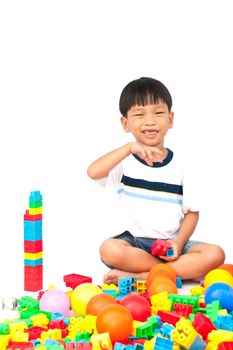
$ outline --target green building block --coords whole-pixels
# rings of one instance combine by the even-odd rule
[[[206,316],[213,322],[215,321],[218,315],[218,311],[222,309],[220,303],[220,301],[216,300],[217,301],[213,301],[211,304],[207,304],[206,307]]]
[[[37,208],[42,207],[42,201],[36,201],[38,202],[30,201],[29,204],[29,208]]]
[[[36,299],[29,296],[25,296],[21,297],[18,301],[18,309],[20,312],[23,308],[32,309],[39,309],[39,300]]]
[[[0,324],[0,333],[1,335],[8,334],[9,334],[10,330],[9,325],[8,323],[3,322],[1,323]]]

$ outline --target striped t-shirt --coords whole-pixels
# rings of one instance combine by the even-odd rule
[[[168,154],[162,163],[156,163],[152,166],[148,166],[142,159],[135,155],[131,155],[126,158],[114,168],[110,172],[107,178],[103,179],[102,184],[115,187],[119,196],[120,204],[126,219],[126,225],[125,230],[129,231],[135,236],[168,239],[173,239],[179,230],[184,214],[189,211],[198,211],[196,204],[196,197],[197,193],[191,178],[184,173],[183,165],[172,151],[168,149]]]

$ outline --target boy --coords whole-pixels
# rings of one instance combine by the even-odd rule
[[[197,225],[199,214],[189,182],[184,173],[182,164],[176,154],[164,146],[165,137],[169,129],[173,127],[172,97],[164,84],[152,78],[140,78],[129,83],[123,90],[120,97],[121,122],[124,130],[133,134],[135,141],[128,143],[106,154],[91,164],[88,169],[88,174],[91,178],[113,186],[117,189],[122,207],[128,218],[128,223],[125,232],[104,241],[100,248],[100,254],[102,261],[112,269],[104,275],[103,282],[109,284],[118,282],[118,278],[122,276],[131,276],[142,279],[146,279],[149,271],[153,265],[163,262],[170,265],[182,279],[201,280],[208,271],[216,268],[224,262],[225,256],[223,251],[218,245],[189,240]],[[170,257],[156,257],[151,254],[151,248],[156,239],[164,239],[171,243],[174,255]]]

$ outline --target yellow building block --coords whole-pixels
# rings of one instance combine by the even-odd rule
[[[145,324],[145,322],[137,321],[138,320],[133,320],[133,324],[132,335],[136,336],[136,328]]]
[[[76,338],[77,332],[73,331],[69,331],[67,337],[72,340],[76,340]]]
[[[111,350],[113,349],[112,344],[109,333],[107,332],[105,333],[104,333],[93,335],[91,337],[91,343],[95,346],[100,346],[100,349],[106,349]],[[93,345],[92,348],[93,350]]]
[[[78,334],[82,333],[85,329],[85,321],[84,317],[80,316],[76,317],[71,317],[70,319],[70,323],[68,327],[68,332],[72,332],[73,333]]]
[[[196,295],[194,296],[199,295],[204,295],[205,289],[204,287],[200,286],[195,286],[190,289],[190,294],[192,295]]]
[[[218,311],[218,314],[223,315],[227,315],[228,313],[228,311],[226,309],[222,309]]]
[[[9,335],[0,335],[0,350],[5,350],[7,345],[8,345],[10,337]]]
[[[160,293],[150,296],[151,306],[151,312],[152,316],[153,316],[157,315],[159,310],[166,311],[171,311],[172,302],[169,298],[168,300],[168,292],[165,291]]]
[[[176,329],[172,330],[171,333],[171,340],[172,340],[185,349],[189,349],[194,341],[198,334],[192,325],[192,324],[189,320],[182,317],[176,324]]]
[[[151,338],[153,339],[147,340],[144,342],[144,350],[154,350],[154,346],[156,338],[156,337]]]
[[[233,333],[232,331],[222,330],[213,330],[208,334],[208,338],[207,336],[208,341],[214,343],[212,344],[217,345],[222,342],[227,341],[233,341]]]
[[[23,321],[21,322],[9,323],[10,334],[12,334],[16,332],[17,331],[22,332],[26,329],[28,328],[27,323]]]
[[[84,321],[84,330],[91,334],[95,334],[97,333],[96,326],[96,322],[97,316],[91,315],[86,315]]]
[[[41,343],[44,344],[44,342],[47,340],[45,339],[50,339],[57,340],[57,341],[62,339],[62,336],[61,329],[56,329],[56,328],[54,329],[50,329],[46,331],[43,331],[41,334]]]
[[[146,280],[138,280],[140,279],[136,280],[136,290],[138,294],[140,294],[144,293],[147,289],[146,284]]]
[[[30,317],[31,320],[33,324],[33,326],[45,327],[46,326],[49,324],[49,320],[45,314],[36,314],[38,315],[34,315]]]
[[[38,207],[40,208],[29,208],[29,215],[35,215],[42,214],[42,207]]]
[[[25,333],[22,331],[16,331],[12,333],[11,336],[11,340],[14,342],[28,342],[29,340],[29,333]]]
[[[39,252],[37,253],[24,253],[24,259],[35,260],[42,258],[43,258],[43,252]]]

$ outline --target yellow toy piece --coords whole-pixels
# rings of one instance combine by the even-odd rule
[[[204,295],[205,288],[201,286],[195,286],[190,289],[190,294],[192,295],[196,295],[194,296],[199,295],[201,296]]]
[[[39,208],[29,208],[29,215],[35,215],[42,214],[42,207],[37,207]]]
[[[33,260],[35,260],[43,258],[43,252],[38,252],[40,253],[24,253],[24,259]]]
[[[145,324],[145,322],[137,321],[138,320],[133,320],[133,324],[132,335],[135,336],[136,336],[136,331],[137,327],[139,327]]]
[[[222,269],[216,269],[212,270],[208,273],[207,274],[204,279],[204,285],[205,289],[207,288],[214,283],[221,282],[225,283],[233,287],[233,277],[230,272],[227,271]]]
[[[216,345],[220,344],[222,342],[227,341],[225,342],[233,341],[233,333],[232,331],[222,330],[212,330],[208,335],[208,341]]]
[[[171,339],[183,348],[185,349],[189,349],[196,338],[198,334],[192,325],[192,323],[188,320],[183,317],[176,323],[176,329],[171,331]]]
[[[93,346],[100,346],[100,349],[106,349],[111,350],[113,349],[112,344],[109,333],[107,332],[105,333],[104,333],[93,335],[91,336],[92,348],[93,350]]]
[[[100,287],[92,283],[84,283],[79,285],[74,289],[72,294],[71,295],[71,307],[74,312],[78,315],[83,316],[86,314],[86,307],[88,302],[94,295],[98,294],[103,293]]]
[[[62,338],[62,336],[61,329],[48,329],[48,331],[45,331],[41,333],[41,343],[44,344],[46,340],[46,339],[61,340]]]
[[[167,311],[171,311],[172,302],[169,298],[168,300],[168,292],[166,291],[150,296],[151,306],[151,313],[153,316],[157,315],[159,310]]]
[[[146,284],[146,280],[142,280],[138,279],[137,281],[136,279],[136,291],[138,294],[142,294],[142,293],[146,292],[147,289]]]
[[[46,315],[45,315],[41,313],[41,314],[34,315],[30,317],[31,320],[33,324],[33,326],[45,327],[46,326],[49,324],[49,320]]]

